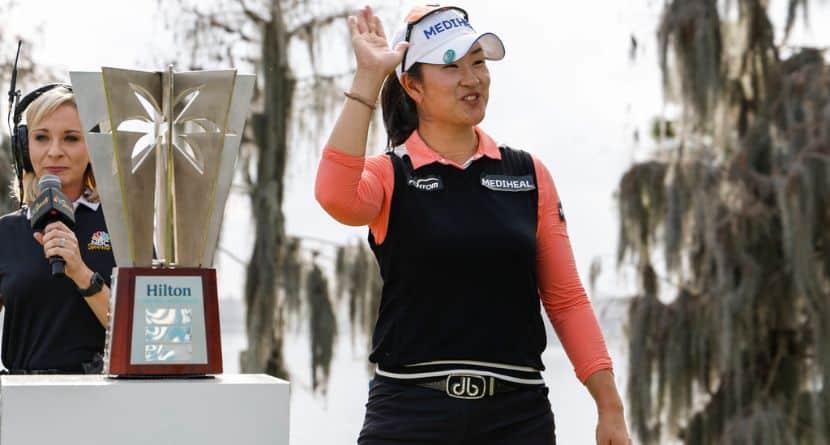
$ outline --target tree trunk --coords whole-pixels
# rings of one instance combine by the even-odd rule
[[[275,1],[272,7],[271,21],[264,25],[262,52],[264,92],[264,113],[254,116],[256,142],[259,150],[256,181],[251,186],[250,196],[256,236],[253,252],[248,266],[245,293],[248,349],[240,355],[242,372],[263,372],[280,377],[287,377],[282,356],[283,326],[282,305],[276,271],[280,269],[285,241],[284,216],[282,210],[287,145],[288,125],[295,86],[295,81],[287,61],[287,35],[279,3]]]

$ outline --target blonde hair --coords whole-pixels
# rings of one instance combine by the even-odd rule
[[[49,90],[30,103],[25,112],[25,120],[30,131],[35,126],[62,106],[66,104],[71,105],[77,109],[77,105],[72,91],[65,86],[58,86]],[[18,191],[16,177],[13,181],[12,188],[17,199],[28,206],[37,196],[39,192],[38,185],[38,179],[34,172],[24,171],[22,183],[23,189]],[[84,196],[88,201],[96,202],[100,199],[96,189],[96,182],[92,170],[91,165],[87,165],[83,178],[84,188]]]

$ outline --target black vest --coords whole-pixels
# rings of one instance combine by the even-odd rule
[[[394,169],[394,187],[386,238],[379,246],[370,232],[369,243],[378,261],[383,282],[382,296],[370,360],[385,370],[392,370],[406,364],[444,360],[476,360],[544,369],[540,357],[546,345],[536,274],[536,243],[538,190],[532,157],[526,152],[500,147],[501,161],[485,157],[474,161],[464,170],[434,162],[414,170],[409,156],[389,153]]]
[[[33,238],[31,226],[23,210],[0,218],[0,294],[3,298],[5,309],[2,339],[2,361],[9,370],[46,370],[51,369],[83,373],[83,364],[91,362],[95,354],[103,351],[105,330],[98,321],[93,312],[70,279],[51,277],[48,261],[44,256],[42,246]],[[75,233],[78,240],[82,259],[89,268],[103,275],[108,283],[115,264],[101,207],[94,211],[80,204],[75,212],[76,224]]]

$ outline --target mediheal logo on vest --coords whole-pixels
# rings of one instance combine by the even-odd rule
[[[528,191],[536,189],[535,182],[532,175],[518,176],[492,175],[483,175],[481,178],[481,185],[489,189],[496,191],[506,191],[513,192]]]

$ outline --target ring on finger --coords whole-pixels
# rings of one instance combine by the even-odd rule
[[[59,245],[62,249],[65,245],[66,238],[60,238],[59,241]]]

